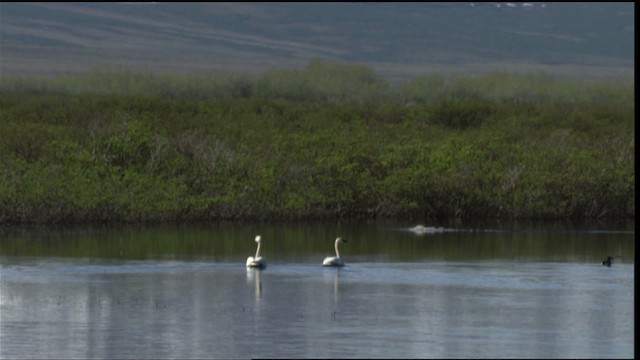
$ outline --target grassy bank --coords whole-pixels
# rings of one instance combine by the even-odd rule
[[[632,84],[560,81],[542,74],[518,76],[498,73],[480,77],[451,78],[427,77],[392,86],[364,66],[316,60],[303,70],[274,71],[257,76],[214,73],[187,75],[158,75],[124,68],[98,69],[84,75],[52,78],[3,78],[0,89],[0,222],[83,222],[196,220],[266,218],[366,218],[389,217],[440,218],[634,218],[634,92]]]

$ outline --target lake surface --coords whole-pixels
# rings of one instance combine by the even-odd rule
[[[635,253],[634,224],[548,225],[521,224],[470,226],[451,224],[431,228],[421,235],[408,231],[414,224],[347,223],[224,223],[208,225],[100,228],[29,228],[4,230],[0,239],[0,357],[5,358],[246,358],[272,357],[299,358],[391,357],[410,358],[632,358],[634,354],[634,266]],[[348,239],[339,251],[347,265],[340,269],[321,267],[323,257],[333,255],[333,242],[338,235]],[[262,252],[268,264],[265,270],[245,269],[246,257],[255,254],[257,233],[263,237]],[[615,256],[611,268],[600,264],[607,255]]]

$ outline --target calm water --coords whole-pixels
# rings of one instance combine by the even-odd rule
[[[634,356],[634,225],[548,226],[518,225],[474,227],[446,226],[418,236],[406,229],[415,224],[257,224],[253,223],[117,229],[27,229],[4,231],[0,243],[0,356],[6,358],[112,358],[387,357],[418,358],[467,357],[480,358],[630,358]],[[263,235],[263,253],[268,263],[266,270],[247,270],[244,265],[247,256],[255,254],[255,234]],[[346,265],[343,269],[322,268],[322,258],[332,254],[336,235],[350,240],[339,248]],[[615,256],[612,267],[603,267],[600,262],[608,255]]]

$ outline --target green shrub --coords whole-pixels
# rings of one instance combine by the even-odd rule
[[[3,79],[0,92],[0,222],[143,221],[235,219],[380,217],[503,218],[618,218],[635,216],[634,127],[635,111],[633,88],[625,83],[602,84],[561,81],[540,74],[520,76],[496,73],[482,77],[446,79],[437,77],[415,79],[405,84],[389,85],[365,66],[317,60],[304,69],[275,71],[255,76],[216,73],[177,75],[156,75],[124,68],[99,69],[85,75],[46,79]]]

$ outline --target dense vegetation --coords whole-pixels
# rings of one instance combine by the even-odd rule
[[[316,60],[303,70],[278,70],[259,75],[210,73],[202,74],[164,75],[124,68],[100,68],[86,74],[53,78],[3,77],[0,90],[0,222],[80,222],[236,219],[365,218],[388,217],[439,218],[635,218],[634,155],[634,92],[632,82],[581,82],[554,79],[543,74],[527,75],[492,74],[480,77],[450,78],[426,77],[393,86],[365,66]]]

